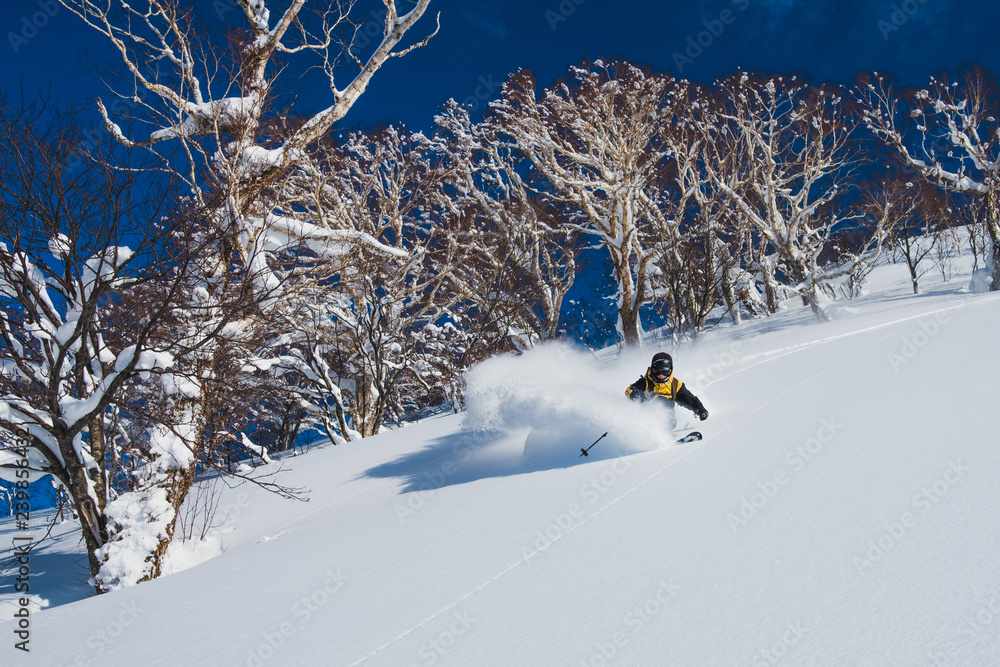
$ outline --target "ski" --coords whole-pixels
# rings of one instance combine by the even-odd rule
[[[680,444],[692,442],[702,440],[703,436],[701,432],[695,431],[691,432],[675,441]]]

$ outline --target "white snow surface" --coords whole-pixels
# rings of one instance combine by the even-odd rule
[[[663,415],[641,410],[624,399],[623,390],[643,372],[656,345],[626,358],[557,346],[485,363],[469,375],[469,411],[412,425],[360,442],[319,448],[269,464],[284,484],[310,488],[308,503],[289,502],[246,485],[224,490],[220,555],[180,572],[106,595],[86,598],[84,564],[75,535],[64,536],[33,553],[32,595],[52,606],[31,614],[31,654],[14,650],[13,620],[0,623],[0,665],[542,665],[886,665],[1000,665],[1000,456],[995,405],[1000,388],[1000,294],[969,294],[968,273],[947,284],[924,279],[925,294],[911,297],[904,267],[887,265],[872,273],[869,296],[839,305],[836,321],[820,324],[798,304],[770,318],[712,330],[696,343],[673,348],[677,375],[706,403],[711,418],[697,423],[681,409],[679,434],[697,426],[706,436],[703,442],[677,445],[662,430]],[[0,575],[0,610],[13,610],[13,575]],[[0,525],[4,549],[15,532],[7,520]],[[606,431],[587,459],[578,453]],[[172,570],[199,560],[179,555]]]

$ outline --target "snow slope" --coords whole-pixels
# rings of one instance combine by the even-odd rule
[[[799,306],[763,321],[713,330],[697,343],[674,351],[678,373],[710,410],[703,442],[675,446],[662,427],[663,416],[630,404],[621,393],[645,368],[647,355],[608,360],[559,346],[485,364],[470,375],[470,409],[466,414],[433,419],[356,444],[321,448],[281,462],[284,483],[310,488],[310,503],[288,502],[245,486],[227,490],[222,503],[232,520],[220,556],[173,575],[123,591],[46,609],[32,616],[30,655],[13,650],[12,621],[0,622],[0,664],[7,665],[636,665],[1000,665],[1000,458],[996,446],[996,403],[1000,388],[1000,294],[969,295],[958,279],[913,298],[901,267],[888,266],[872,274],[872,295],[843,305],[834,322],[819,324]],[[66,577],[52,571],[35,577],[40,594]],[[610,433],[583,459],[578,452],[606,431]],[[10,574],[0,576],[0,594],[10,598]]]

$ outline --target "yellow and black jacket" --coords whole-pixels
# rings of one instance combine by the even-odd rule
[[[648,373],[640,378],[626,389],[625,394],[632,400],[644,401],[654,399],[666,400],[671,406],[677,403],[691,410],[697,414],[703,412],[705,408],[699,399],[685,387],[683,383],[671,374],[667,380],[660,383],[655,381]]]

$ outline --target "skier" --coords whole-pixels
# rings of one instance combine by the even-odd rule
[[[627,397],[631,400],[638,400],[642,402],[657,399],[665,402],[670,408],[670,424],[671,430],[676,424],[676,419],[674,415],[674,404],[678,403],[694,412],[697,417],[703,421],[708,418],[708,412],[700,400],[679,380],[673,376],[673,366],[672,357],[663,351],[654,355],[650,366],[647,370],[645,375],[627,388],[625,392]]]

